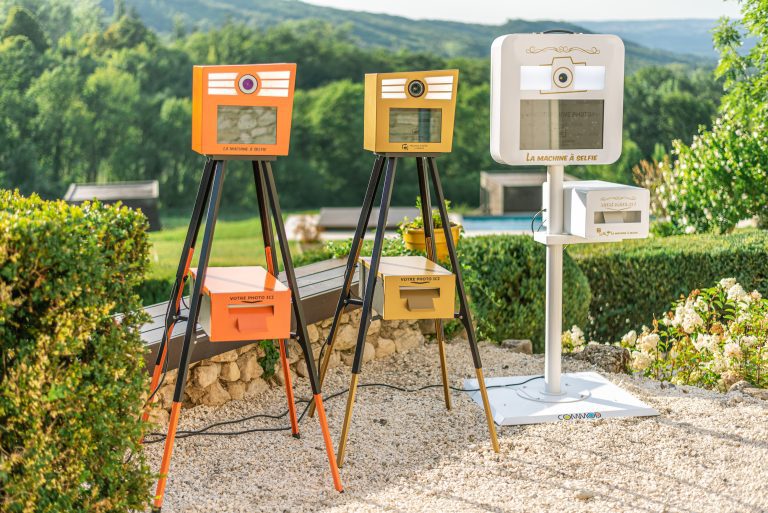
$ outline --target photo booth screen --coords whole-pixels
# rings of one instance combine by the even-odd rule
[[[217,109],[217,144],[276,144],[277,138],[277,107],[263,106],[219,105]]]
[[[603,149],[604,121],[604,100],[520,100],[520,150],[550,150]]]
[[[441,143],[442,119],[442,109],[416,108],[391,108],[389,119],[389,142],[396,143]]]

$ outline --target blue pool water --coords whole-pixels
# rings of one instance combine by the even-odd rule
[[[508,231],[521,231],[530,232],[531,228],[531,219],[536,214],[532,212],[511,215],[499,216],[465,216],[462,223],[465,231],[470,232],[476,231],[481,232]],[[540,214],[534,222],[534,230],[541,222]]]

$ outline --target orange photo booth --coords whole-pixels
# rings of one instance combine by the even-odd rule
[[[203,297],[198,321],[208,335],[211,342],[223,342],[280,339],[290,339],[291,313],[291,291],[261,266],[245,266],[243,267],[212,267],[207,270],[203,287]],[[191,288],[194,289],[194,282],[197,277],[197,269],[193,268],[189,270],[192,277]]]
[[[192,149],[207,157],[192,211],[165,317],[163,335],[157,355],[150,385],[149,404],[153,401],[166,373],[168,347],[178,320],[186,320],[169,422],[152,511],[158,513],[162,508],[193,346],[197,343],[197,325],[201,324],[211,343],[238,341],[277,340],[292,432],[297,439],[300,435],[286,345],[290,338],[297,342],[305,362],[335,489],[343,491],[326,417],[309,337],[271,164],[277,157],[288,155],[296,70],[296,63],[272,64],[193,66]],[[266,267],[209,267],[211,248],[222,195],[226,165],[229,160],[251,160]],[[192,281],[187,314],[182,316],[183,292],[189,277]],[[191,268],[201,230],[203,235],[196,269]],[[278,253],[282,262],[285,285],[278,280]],[[150,413],[147,406],[142,416],[146,422]]]
[[[211,156],[284,156],[288,154],[289,147],[296,68],[294,63],[275,64],[193,66],[192,116],[192,149],[198,153]]]

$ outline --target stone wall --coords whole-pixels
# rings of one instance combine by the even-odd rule
[[[229,401],[253,397],[272,387],[284,385],[284,379],[279,360],[272,376],[264,380],[264,370],[258,362],[265,354],[258,342],[190,365],[183,402],[185,408],[201,404],[217,406]],[[424,333],[434,333],[432,321],[377,321],[372,322],[368,332],[363,358],[364,362],[388,356],[396,352],[405,352],[424,343]],[[352,365],[358,330],[360,314],[359,309],[342,316],[328,368]],[[167,423],[176,381],[177,370],[168,372],[162,386],[157,393],[157,407],[152,409],[151,421],[158,423]],[[299,345],[291,339],[288,346],[289,360],[293,381],[308,377],[308,372]],[[331,318],[308,326],[308,333],[316,362],[319,355],[321,346],[330,331]]]

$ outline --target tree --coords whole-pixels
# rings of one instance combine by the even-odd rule
[[[715,45],[722,56],[716,73],[724,79],[725,91],[719,117],[711,130],[701,130],[689,146],[680,141],[675,142],[676,161],[664,168],[668,186],[664,192],[664,199],[668,204],[671,220],[679,229],[692,228],[698,231],[730,232],[740,220],[758,215],[765,219],[768,206],[768,62],[768,0],[744,0],[742,4],[743,18],[739,21],[723,20],[715,34]],[[742,46],[744,34],[756,38],[757,44],[746,53],[737,51]]]
[[[624,124],[628,138],[635,142],[641,153],[641,159],[651,159],[656,144],[660,142],[667,144],[676,139],[689,143],[701,125],[709,126],[717,111],[717,105],[721,94],[720,85],[707,70],[701,69],[694,70],[684,66],[648,66],[625,78],[624,107]]]
[[[35,17],[26,8],[15,6],[10,10],[5,24],[3,28],[3,38],[15,36],[23,36],[29,39],[37,50],[41,52],[45,51],[49,45],[46,36]]]

